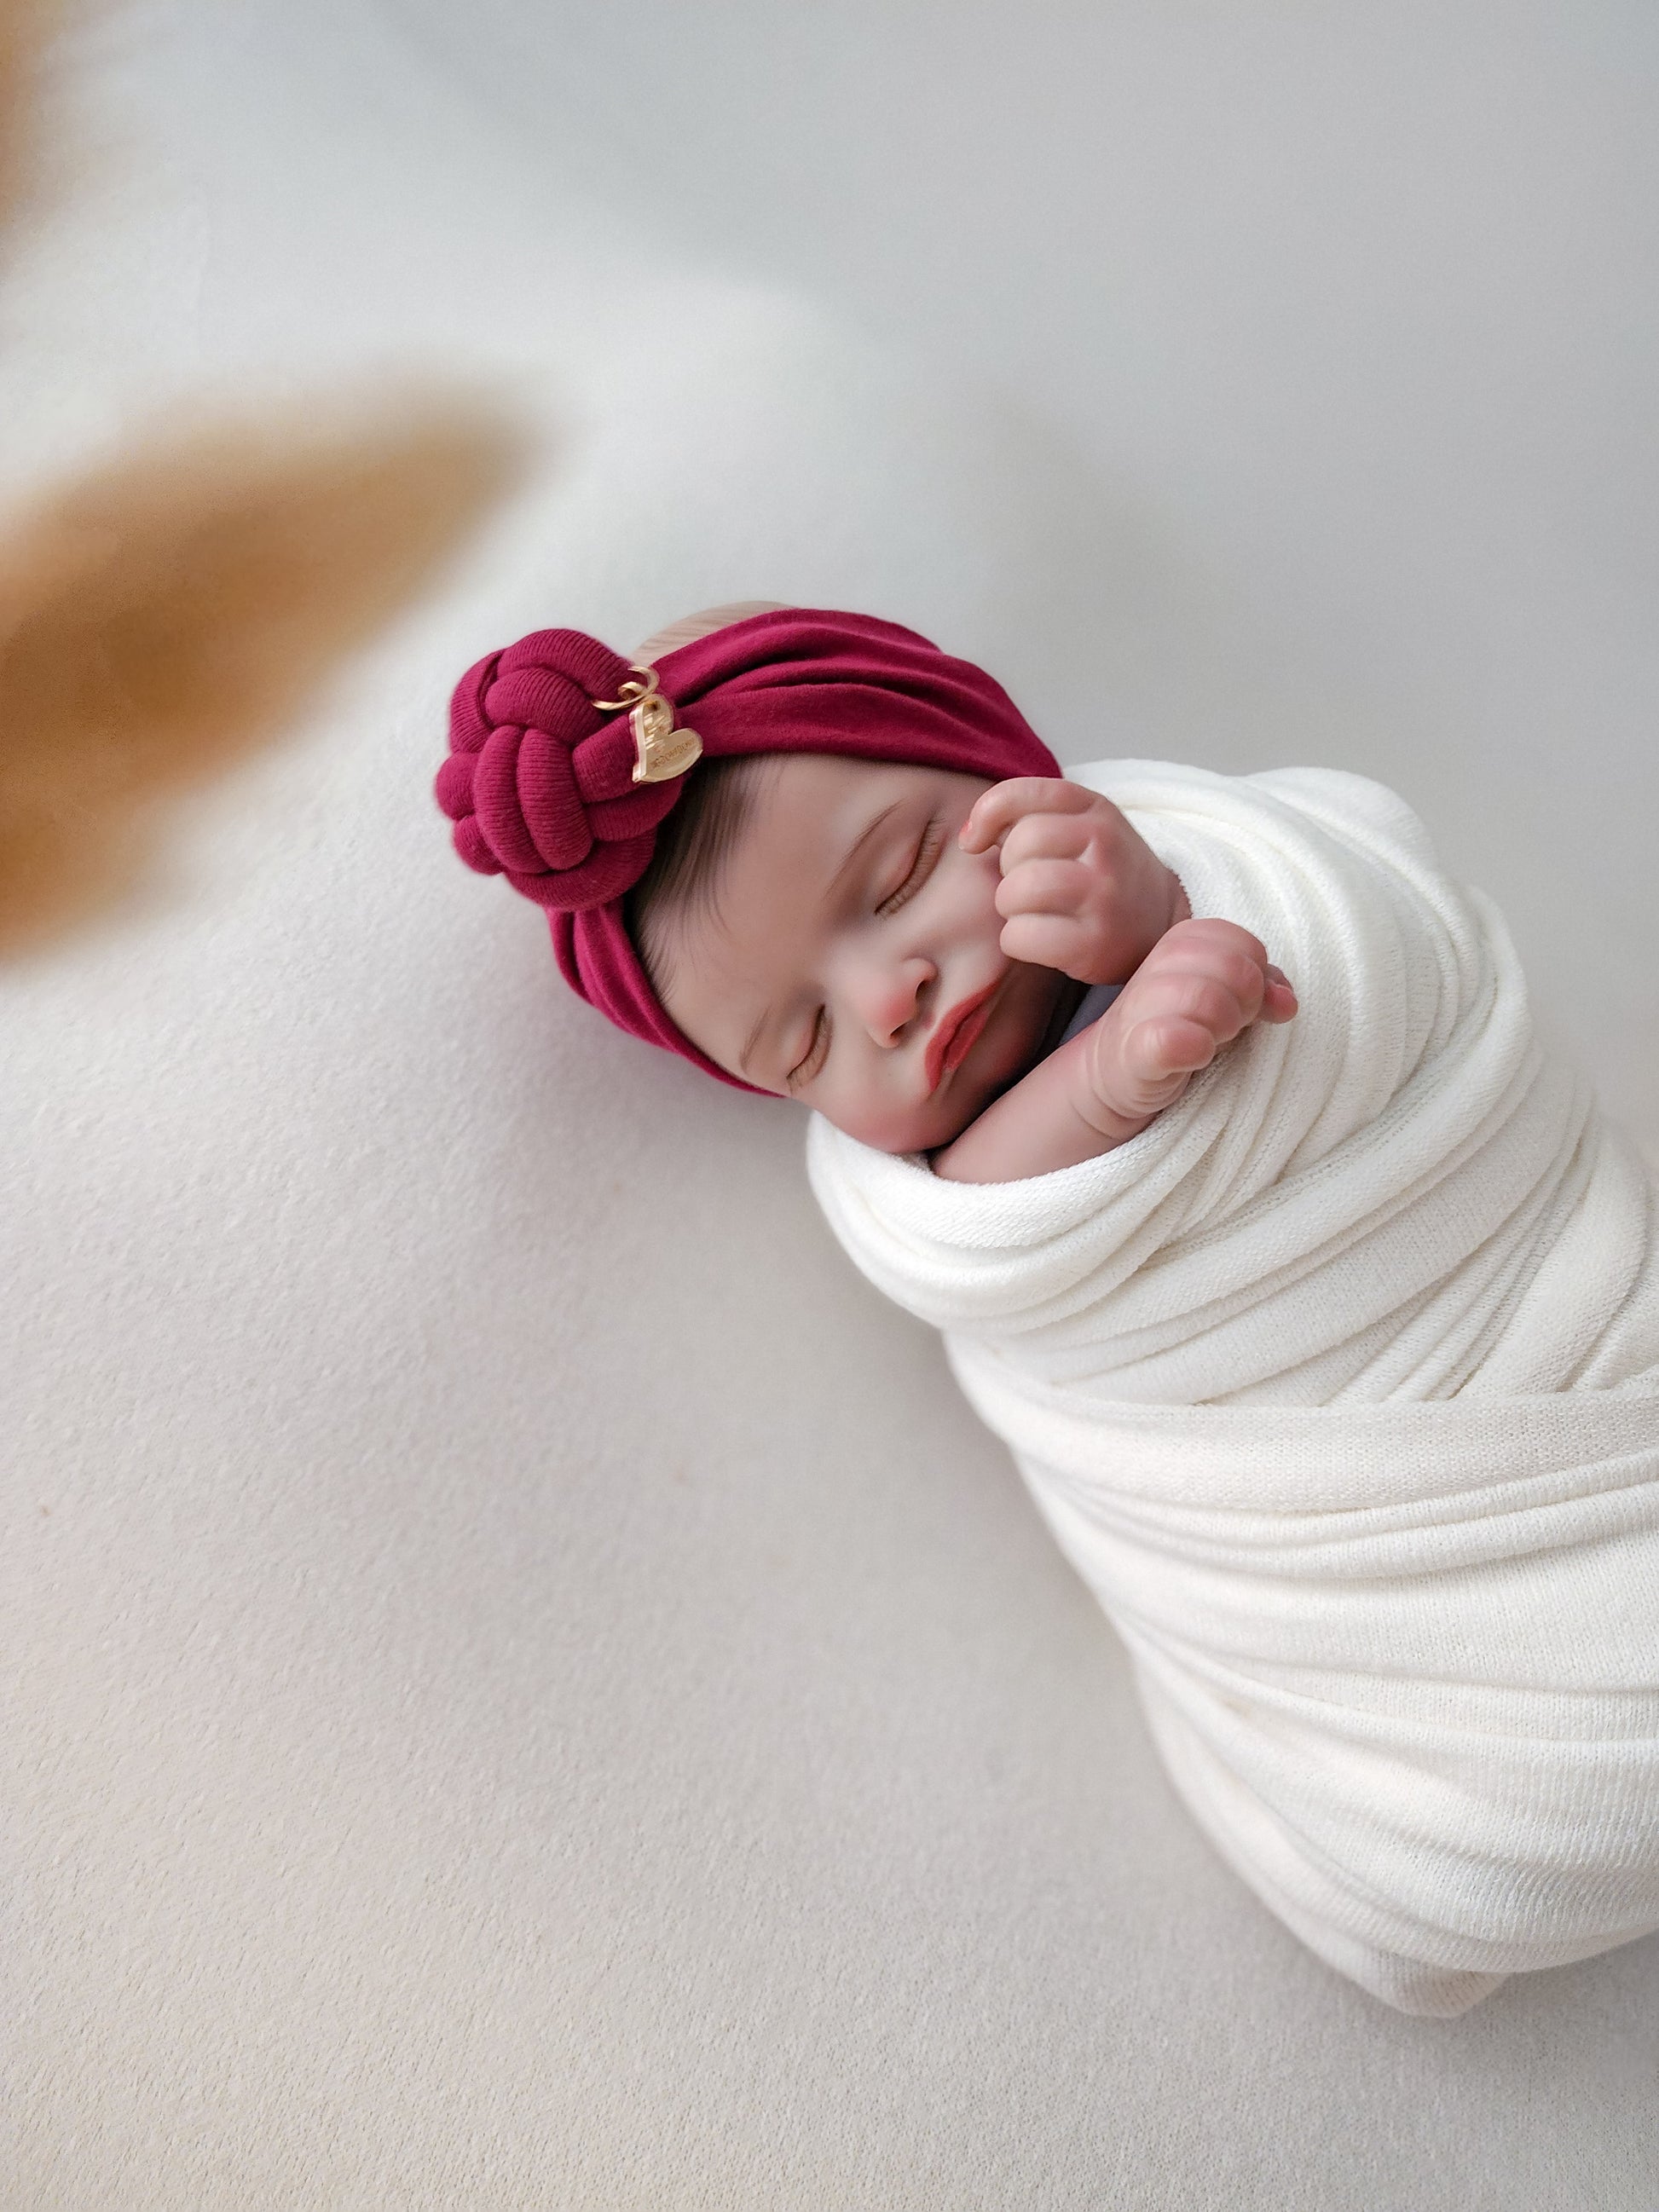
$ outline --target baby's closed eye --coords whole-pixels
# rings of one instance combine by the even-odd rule
[[[830,1018],[826,1009],[820,1007],[816,1015],[811,1040],[805,1054],[788,1073],[786,1078],[787,1086],[793,1091],[811,1081],[820,1071],[828,1053],[830,1040]]]
[[[939,857],[945,841],[944,828],[937,815],[929,821],[915,847],[909,866],[899,884],[877,906],[876,913],[882,917],[896,911],[921,887]]]

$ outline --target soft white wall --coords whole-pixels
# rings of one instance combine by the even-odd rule
[[[1401,2021],[1328,1977],[1210,1860],[1155,1771],[1109,1634],[949,1385],[933,1342],[854,1281],[810,1212],[793,1120],[613,1036],[556,986],[533,912],[454,862],[428,796],[448,681],[476,652],[549,619],[629,641],[685,606],[755,592],[890,611],[991,662],[1070,755],[1150,746],[1231,767],[1317,757],[1389,775],[1515,915],[1550,1020],[1575,1036],[1626,1115],[1655,1130],[1653,477],[1655,31],[1644,13],[1573,9],[745,9],[201,2],[130,12],[96,36],[96,168],[16,276],[0,369],[9,481],[46,474],[159,401],[407,362],[484,375],[546,428],[545,468],[445,594],[367,662],[295,751],[204,806],[174,904],[7,981],[0,1152],[7,1244],[9,1780],[22,1881],[7,1935],[13,2203],[27,2207],[961,2205],[1645,2209],[1654,2166],[1654,1944],[1516,1985],[1457,2023]]]

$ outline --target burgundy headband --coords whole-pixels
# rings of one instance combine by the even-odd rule
[[[456,687],[451,706],[450,753],[435,781],[461,858],[479,872],[505,874],[514,889],[546,908],[562,974],[578,994],[629,1034],[680,1054],[720,1079],[747,1090],[680,1032],[658,1000],[626,928],[625,897],[650,862],[658,825],[678,800],[695,746],[673,720],[683,714],[708,758],[770,752],[816,752],[949,769],[991,779],[1060,774],[1058,763],[992,678],[896,624],[849,613],[792,608],[749,617],[659,657],[657,695],[643,699],[641,672],[592,637],[568,629],[535,632],[474,665]]]

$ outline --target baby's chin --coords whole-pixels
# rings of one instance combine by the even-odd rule
[[[928,1153],[954,1141],[1025,1070],[1020,1067],[1010,1077],[981,1085],[941,1099],[930,1099],[910,1109],[886,1107],[871,1110],[814,1108],[842,1132],[877,1150],[899,1155]]]
[[[813,1109],[842,1133],[876,1150],[896,1155],[927,1153],[955,1140],[989,1102],[989,1098],[948,1114],[939,1109],[932,1101],[908,1112],[887,1108],[872,1113],[858,1109]]]

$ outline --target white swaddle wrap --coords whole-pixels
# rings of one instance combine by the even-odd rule
[[[1650,1179],[1577,1080],[1536,1046],[1522,975],[1496,909],[1440,872],[1421,824],[1394,794],[1358,777],[1310,769],[1234,779],[1178,766],[1118,761],[1067,772],[1115,799],[1185,884],[1194,915],[1229,917],[1257,933],[1299,989],[1298,1019],[1250,1031],[1129,1145],[1070,1169],[1014,1184],[960,1185],[812,1121],[808,1160],[815,1192],[850,1256],[896,1302],[943,1328],[954,1370],[981,1416],[1006,1441],[1057,1539],[1106,1608],[1128,1650],[1152,1730],[1176,1787],[1225,1858],[1317,1955],[1392,2005],[1422,2014],[1459,2013],[1511,1973],[1583,1958],[1659,1926],[1659,1249]]]

